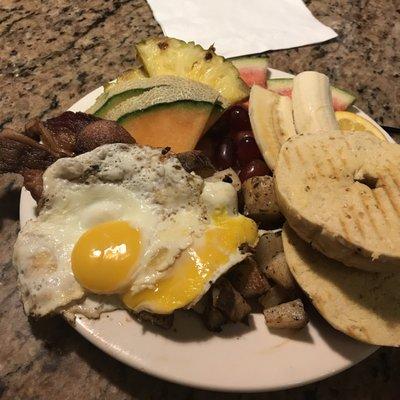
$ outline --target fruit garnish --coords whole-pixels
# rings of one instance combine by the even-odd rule
[[[339,88],[331,86],[331,90],[333,106],[335,111],[342,111],[346,110],[355,102],[356,98],[354,95],[349,92]],[[291,97],[293,88],[293,78],[277,78],[275,79],[269,79],[267,82],[267,88],[272,91],[281,95]]]
[[[164,75],[171,75],[183,77],[204,83],[210,86],[216,90],[231,103],[239,102],[249,96],[249,89],[245,83],[240,77],[238,71],[231,62],[216,54],[212,48],[206,50],[192,42],[187,43],[181,40],[170,38],[150,38],[136,45],[137,52],[143,64],[143,68],[150,77]]]
[[[265,55],[257,55],[255,56],[244,56],[232,58],[230,60],[237,69],[238,69],[240,77],[244,80],[246,84],[250,87],[256,84],[260,86],[265,87],[267,78],[268,70],[268,57]]]
[[[382,140],[387,140],[384,135],[379,128],[369,121],[363,117],[354,113],[345,111],[338,111],[334,113],[339,125],[341,131],[365,131],[369,132],[373,134],[377,137]]]
[[[235,159],[236,161],[235,152],[235,146],[233,140],[227,135],[222,141],[218,147],[216,153],[215,159],[216,165],[219,170],[223,170],[235,166]]]
[[[229,123],[231,131],[238,131],[247,130],[251,129],[250,121],[248,113],[248,111],[240,105],[234,105],[226,112],[228,113]]]
[[[251,161],[243,168],[242,168],[239,174],[239,179],[240,177],[241,182],[243,182],[250,178],[255,176],[259,176],[270,175],[271,173],[267,165],[264,161],[259,159],[256,159]]]

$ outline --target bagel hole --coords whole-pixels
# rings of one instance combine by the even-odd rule
[[[354,181],[362,184],[368,187],[372,190],[377,188],[378,186],[378,178],[367,174],[366,174],[359,178],[356,178],[355,176]]]

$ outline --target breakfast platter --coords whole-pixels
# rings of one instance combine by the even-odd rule
[[[0,138],[0,154],[14,151],[9,169],[24,176],[20,207],[21,232],[13,251],[25,312],[37,318],[58,311],[86,339],[113,357],[141,371],[173,382],[206,389],[228,391],[266,391],[294,387],[323,379],[348,368],[369,356],[381,345],[400,346],[397,283],[397,210],[400,193],[397,181],[398,151],[389,135],[355,105],[355,96],[330,84],[327,76],[311,70],[294,76],[268,67],[265,56],[225,60],[212,50],[171,38],[146,40],[136,46],[143,66],[131,70],[82,98],[60,117],[28,124],[23,133],[7,133]],[[179,63],[170,62],[179,56]]]

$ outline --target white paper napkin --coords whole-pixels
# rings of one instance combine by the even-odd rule
[[[333,30],[318,21],[311,13],[301,0],[147,0],[156,19],[160,24],[165,35],[189,41],[194,41],[206,48],[214,43],[218,54],[228,57],[250,54],[271,50],[291,48],[325,41],[338,36]]]

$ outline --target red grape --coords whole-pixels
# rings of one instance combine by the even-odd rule
[[[262,159],[262,156],[256,143],[254,137],[243,137],[237,145],[236,151],[238,160],[241,167],[245,166],[253,160]]]
[[[235,150],[234,144],[231,138],[230,137],[226,137],[221,143],[218,148],[216,154],[216,160],[217,168],[221,170],[229,168],[233,166],[235,162],[235,153],[234,148]]]
[[[228,110],[221,115],[219,117],[215,123],[210,127],[206,134],[213,136],[223,136],[229,133],[230,129],[230,111]]]
[[[236,106],[232,106],[229,110],[229,124],[231,132],[247,130],[251,129],[250,121],[249,118],[248,111],[239,105],[234,105]]]
[[[259,159],[258,159],[250,161],[240,172],[239,175],[240,180],[243,182],[248,179],[255,176],[260,176],[272,174],[265,162]]]
[[[251,130],[248,130],[244,131],[239,131],[231,132],[232,139],[233,139],[236,145],[238,145],[241,140],[246,137],[254,137],[253,133]]]

